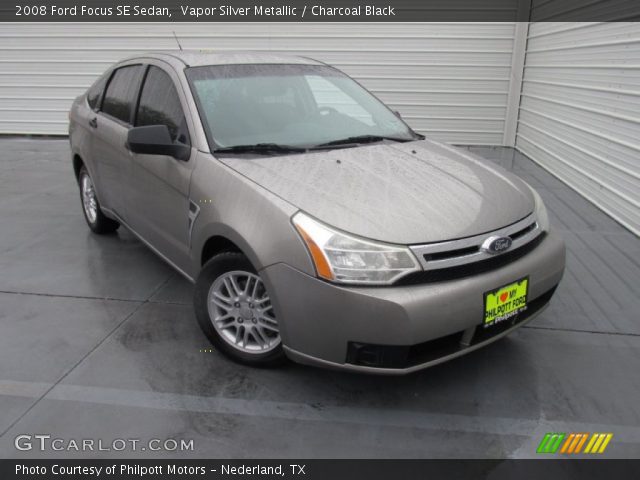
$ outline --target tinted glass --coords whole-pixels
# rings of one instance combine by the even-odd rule
[[[218,147],[267,143],[307,147],[354,136],[367,135],[392,137],[404,140],[416,139],[407,125],[383,104],[348,76],[330,67],[318,65],[225,65],[188,68],[187,74],[198,101],[200,114],[209,130],[209,135]]]
[[[119,68],[116,70],[107,88],[102,105],[103,112],[125,122],[129,123],[132,108],[139,83],[142,66],[138,65]]]
[[[99,108],[99,101],[104,89],[107,80],[109,76],[104,74],[100,79],[98,79],[90,89],[87,94],[87,101],[90,107],[95,110]]]
[[[169,129],[173,141],[177,140],[185,144],[189,143],[186,121],[177,91],[172,80],[167,73],[155,66],[150,66],[142,90],[136,121],[136,126],[157,125],[166,125]]]

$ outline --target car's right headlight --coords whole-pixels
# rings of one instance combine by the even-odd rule
[[[535,202],[535,206],[536,220],[541,231],[548,232],[550,227],[548,213],[540,195],[530,186],[529,187],[533,194]]]
[[[359,238],[336,230],[317,221],[302,212],[298,212],[292,219],[293,224],[301,236],[313,260],[316,271],[319,277],[335,282],[348,284],[387,285],[410,273],[422,269],[411,251],[405,246],[387,244]]]

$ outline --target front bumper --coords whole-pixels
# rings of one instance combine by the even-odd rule
[[[344,287],[323,281],[280,263],[265,268],[261,272],[273,303],[286,353],[293,360],[301,363],[373,373],[404,374],[436,364],[472,351],[501,337],[530,320],[545,307],[563,274],[565,262],[565,246],[559,236],[550,232],[534,250],[511,263],[498,269],[460,279],[415,285],[382,287]],[[529,277],[528,310],[515,319],[502,322],[491,335],[480,326],[483,319],[483,293],[525,277]],[[378,363],[365,360],[376,356],[378,350],[384,360]],[[361,358],[359,348],[367,355]]]

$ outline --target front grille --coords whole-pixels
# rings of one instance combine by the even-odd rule
[[[475,262],[437,270],[418,271],[401,278],[393,285],[412,285],[451,280],[458,279],[479,274],[498,269],[511,263],[533,251],[544,239],[546,233],[542,233],[530,242],[519,248],[499,255]]]
[[[527,304],[527,310],[516,315],[510,319],[499,323],[486,329],[478,325],[468,346],[461,343],[465,331],[460,331],[446,336],[411,346],[378,345],[355,342],[349,342],[346,360],[347,364],[377,368],[402,369],[431,362],[456,353],[469,347],[486,341],[525,321],[541,309],[549,302],[556,288],[554,287]]]
[[[542,239],[544,234],[537,221],[536,214],[532,213],[514,223],[500,229],[485,233],[453,240],[409,246],[421,265],[423,271],[411,274],[398,280],[397,285],[406,285],[459,278],[479,273],[502,266],[527,253],[537,246]],[[510,248],[502,254],[491,250],[492,245],[499,239],[509,239],[511,243]]]

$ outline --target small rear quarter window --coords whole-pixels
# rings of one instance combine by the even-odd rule
[[[92,110],[98,110],[100,105],[100,100],[102,96],[109,75],[105,74],[96,81],[90,88],[87,94],[87,101],[89,105]]]

